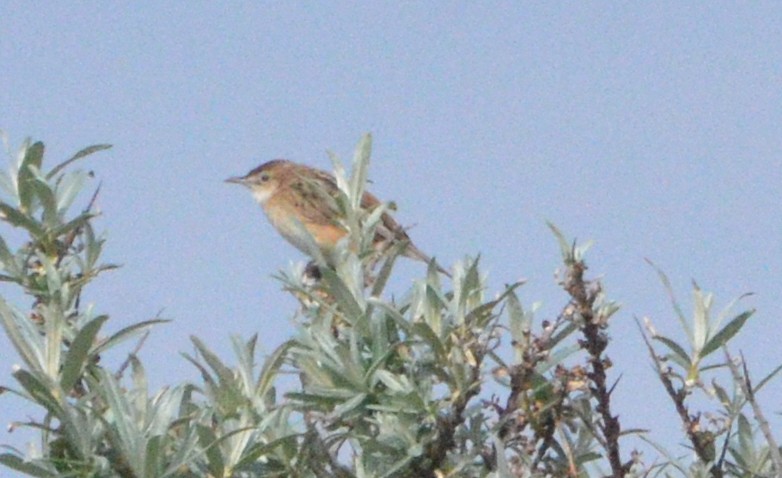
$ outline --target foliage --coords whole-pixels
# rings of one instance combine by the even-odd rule
[[[711,319],[712,296],[695,287],[693,319],[688,319],[674,298],[672,302],[689,342],[686,346],[655,332],[649,320],[642,330],[661,381],[681,419],[695,457],[681,460],[656,443],[664,460],[647,467],[635,453],[620,449],[623,436],[634,431],[622,429],[613,405],[607,330],[619,306],[605,295],[601,281],[586,278],[585,247],[572,243],[552,224],[564,261],[556,279],[566,295],[561,312],[551,320],[536,321],[536,309],[523,306],[516,293],[522,283],[509,284],[491,299],[477,257],[455,264],[451,284],[445,287],[434,263],[401,300],[389,300],[386,288],[403,243],[377,254],[370,240],[385,208],[370,212],[359,209],[372,147],[368,136],[358,145],[350,177],[337,158],[333,158],[341,195],[337,200],[350,233],[334,269],[321,262],[279,273],[278,279],[300,304],[292,337],[259,363],[255,337],[233,339],[236,365],[232,366],[214,354],[200,338],[192,337],[197,355],[183,355],[201,374],[201,384],[183,383],[151,392],[137,350],[158,320],[141,322],[106,336],[104,330],[109,318],[80,303],[82,289],[114,266],[100,262],[104,239],[94,233],[96,191],[80,213],[71,210],[93,174],[74,168],[77,161],[109,146],[92,146],[45,172],[43,143],[23,142],[8,174],[0,176],[5,197],[0,203],[0,219],[26,236],[16,247],[0,237],[1,280],[20,288],[32,301],[22,309],[0,298],[0,320],[23,365],[13,372],[16,388],[2,388],[39,407],[40,419],[19,424],[40,430],[40,450],[26,454],[8,447],[0,456],[1,464],[30,476],[211,477],[363,477],[714,476],[771,476],[782,471],[778,448],[754,396],[779,371],[779,367],[753,387],[746,364],[730,356],[727,346],[754,311]],[[701,412],[690,412],[688,399],[697,392],[716,402],[720,419],[703,424]],[[123,341],[138,337],[139,343],[115,372],[100,364],[101,355],[119,355]],[[705,375],[727,370],[730,386],[703,383]],[[299,384],[280,394],[282,373],[298,376]],[[721,352],[724,361],[706,363]],[[658,272],[672,296],[667,277]],[[655,342],[667,352],[659,356]]]

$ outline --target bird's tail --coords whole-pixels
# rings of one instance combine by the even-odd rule
[[[403,253],[403,255],[412,259],[421,261],[428,264],[432,263],[434,261],[429,256],[415,246],[415,245],[408,241],[408,242]],[[451,273],[439,265],[440,264],[435,263],[435,266],[438,271],[443,274],[452,279]]]

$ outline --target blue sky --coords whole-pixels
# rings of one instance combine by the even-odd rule
[[[680,430],[674,413],[654,375],[633,318],[650,316],[659,330],[677,335],[678,326],[656,274],[643,260],[647,257],[668,273],[681,299],[688,304],[691,279],[717,295],[718,308],[744,292],[756,293],[742,304],[759,309],[738,340],[758,378],[782,361],[779,290],[782,279],[782,107],[782,8],[777,3],[687,2],[485,2],[230,2],[80,2],[5,2],[0,11],[0,126],[17,146],[26,135],[46,142],[49,161],[59,160],[91,143],[112,143],[115,148],[84,163],[104,181],[99,203],[108,240],[106,259],[125,265],[93,286],[87,298],[112,317],[108,327],[113,330],[161,314],[175,322],[157,329],[141,353],[157,386],[197,377],[178,352],[191,351],[188,336],[197,334],[226,359],[231,358],[229,336],[259,333],[269,351],[293,332],[289,320],[296,307],[270,275],[303,257],[275,234],[248,193],[222,182],[270,159],[284,157],[328,169],[328,150],[349,158],[362,133],[373,132],[372,191],[398,204],[397,220],[409,226],[417,245],[446,264],[480,253],[493,290],[522,277],[531,281],[520,292],[526,306],[542,300],[541,318],[553,317],[565,301],[551,277],[559,261],[557,244],[544,223],[549,219],[572,237],[596,240],[588,258],[592,275],[603,277],[607,294],[624,305],[611,329],[612,378],[622,377],[615,398],[624,428],[655,426],[654,438],[673,447]],[[9,383],[11,367],[18,359],[0,337],[0,383]],[[424,269],[409,261],[400,267],[399,293]],[[761,395],[769,416],[779,410],[778,386]],[[23,418],[0,396],[0,423]],[[2,434],[0,442],[19,443],[21,434]]]

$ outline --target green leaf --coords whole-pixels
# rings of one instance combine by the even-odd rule
[[[364,403],[368,395],[365,393],[359,393],[335,407],[332,411],[331,415],[341,420],[348,420],[357,413],[360,414],[360,412],[353,412]]]
[[[512,338],[519,347],[526,347],[528,340],[527,335],[531,329],[530,317],[525,313],[522,305],[515,292],[511,291],[506,301],[510,333]]]
[[[322,278],[330,293],[338,302],[339,308],[344,314],[346,319],[349,323],[353,324],[362,317],[364,312],[349,288],[334,270],[328,267],[321,267]]]
[[[306,251],[307,255],[313,258],[313,259],[319,267],[327,264],[326,259],[309,231],[295,216],[292,220],[292,227],[296,229],[296,237],[297,237],[304,242],[302,250]]]
[[[515,290],[524,284],[524,282],[520,281],[506,287],[504,291],[495,299],[480,305],[468,313],[465,321],[469,326],[485,327],[486,323],[492,318],[492,312],[497,305],[509,298],[509,302],[515,299],[517,305],[519,305],[518,300],[515,296]]]
[[[705,293],[700,289],[698,285],[693,283],[693,333],[692,338],[693,350],[702,351],[706,344],[707,339],[710,334],[709,325],[710,327],[710,311],[713,300],[713,294]]]
[[[574,260],[574,245],[568,242],[563,233],[552,223],[546,220],[546,223],[551,231],[553,232],[558,242],[560,248],[560,252],[562,257],[565,264],[571,264]]]
[[[67,223],[59,225],[51,230],[51,235],[54,237],[60,237],[80,228],[97,215],[91,212],[83,212]]]
[[[575,332],[579,330],[579,328],[577,324],[573,322],[570,322],[563,328],[552,336],[549,342],[549,347],[552,348],[562,342],[568,337]]]
[[[32,217],[27,215],[21,211],[3,202],[0,202],[0,218],[15,227],[21,227],[25,229],[36,239],[40,239],[44,235],[44,230],[41,224]]]
[[[7,467],[25,474],[31,476],[43,478],[56,478],[62,476],[55,470],[50,470],[42,467],[35,463],[26,460],[16,455],[8,453],[0,454],[0,462]]]
[[[146,444],[145,467],[144,476],[161,476],[162,464],[164,458],[167,458],[166,454],[163,448],[164,442],[164,437],[160,435],[156,435],[149,438]]]
[[[7,335],[17,352],[30,369],[43,371],[45,368],[45,345],[39,329],[30,318],[10,306],[0,297],[0,318]]]
[[[20,275],[20,269],[15,257],[11,252],[6,243],[4,239],[0,236],[0,262],[5,270],[14,277]]]
[[[684,368],[689,368],[692,363],[692,360],[684,349],[676,342],[666,337],[657,335],[652,337],[653,339],[661,342],[667,346],[674,354],[671,358]]]
[[[77,196],[83,189],[88,176],[87,172],[81,171],[75,171],[62,177],[56,188],[56,208],[59,213],[65,212],[72,204]]]
[[[10,197],[17,197],[17,192],[15,180],[11,175],[4,171],[0,171],[0,190]]]
[[[752,427],[744,414],[739,414],[738,419],[738,431],[737,431],[739,447],[741,451],[741,456],[746,459],[748,464],[756,462],[757,458],[757,449],[756,451],[753,438]]]
[[[649,444],[659,452],[666,459],[666,463],[676,468],[683,476],[688,477],[692,476],[691,470],[689,470],[684,462],[684,460],[679,457],[675,456],[664,447],[651,439],[646,435],[642,434],[637,436],[645,442]],[[671,476],[670,474],[665,476]]]
[[[431,277],[425,282],[420,282],[421,289],[420,300],[415,308],[417,312],[416,316],[420,317],[432,330],[439,338],[450,332],[451,323],[447,322],[443,325],[443,308],[446,304],[446,300],[442,295],[442,290],[431,282]],[[437,277],[433,277],[434,281],[438,281]]]
[[[722,309],[717,317],[716,321],[712,324],[712,328],[715,329],[719,328],[721,323],[728,318],[729,313],[738,302],[755,294],[750,292],[749,293],[745,293],[733,299],[727,306]]]
[[[86,269],[91,270],[97,262],[101,254],[104,241],[96,238],[94,231],[89,221],[84,223],[83,233],[83,237],[86,253]]]
[[[17,185],[19,197],[20,210],[27,213],[31,212],[32,204],[35,196],[33,186],[34,174],[31,167],[40,169],[42,162],[44,151],[44,144],[41,142],[36,142],[27,148],[23,160],[19,166],[17,180]]]
[[[106,144],[100,144],[96,145],[93,145],[83,149],[78,152],[72,157],[54,167],[46,176],[47,179],[51,179],[58,173],[70,164],[77,160],[94,153],[99,151],[108,149],[112,147],[112,145]]]
[[[207,461],[207,467],[211,476],[219,477],[224,476],[225,464],[221,452],[218,439],[213,430],[208,427],[201,425],[196,425],[197,432],[201,446],[204,450]]]
[[[337,184],[338,188],[342,193],[340,196],[346,195],[349,191],[349,186],[348,182],[346,178],[345,168],[340,159],[337,155],[330,151],[328,153],[332,166],[334,178]]]
[[[100,329],[104,323],[108,320],[108,316],[102,315],[88,322],[79,332],[74,339],[69,349],[64,362],[60,382],[61,386],[65,392],[70,391],[78,380],[87,364],[85,360],[89,357],[89,352]]]
[[[396,309],[390,304],[376,297],[369,297],[366,301],[370,304],[386,313],[388,317],[392,319],[396,325],[408,334],[412,334],[412,324]]]
[[[100,354],[124,341],[142,334],[155,325],[170,322],[170,320],[156,319],[140,322],[124,328],[114,334],[108,338],[100,341],[93,351],[95,355]]]
[[[198,439],[194,424],[196,418],[186,416],[171,423],[170,430],[176,430],[176,445],[173,453],[169,452],[165,453],[166,463],[166,470],[163,474],[159,475],[162,478],[182,476],[183,467],[189,466],[201,458],[203,451],[198,444]],[[182,405],[181,407],[183,411],[195,406],[190,396],[194,387],[188,386],[188,390],[182,398]],[[173,443],[174,441],[169,434],[169,443]]]
[[[400,459],[394,463],[394,465],[387,469],[379,478],[391,478],[401,476],[410,476],[403,473],[401,471],[408,467],[415,457],[416,456],[407,456]],[[410,452],[414,451],[411,447]],[[378,476],[376,475],[368,475],[371,476]]]
[[[402,345],[398,342],[393,346],[389,346],[388,341],[381,338],[384,348],[380,350],[375,351],[375,360],[366,368],[365,375],[365,381],[369,382],[371,377],[381,369],[381,367],[388,365],[388,359],[397,353],[396,345]],[[374,330],[378,333],[375,335],[380,335],[381,327],[375,327]],[[381,328],[385,330],[385,327]]]
[[[546,359],[538,363],[535,369],[538,373],[542,374],[562,363],[569,357],[577,353],[583,349],[579,344],[572,344],[568,346],[563,346],[552,351]]]
[[[764,385],[770,381],[774,376],[782,370],[782,365],[779,365],[767,375],[753,388],[753,392],[756,393],[762,389]]]
[[[480,293],[484,289],[484,285],[481,280],[479,268],[480,255],[474,260],[468,264],[466,268],[459,298],[459,306],[467,306],[468,299],[480,297]]]
[[[374,377],[381,382],[394,394],[403,395],[410,393],[412,391],[410,385],[405,376],[399,376],[390,372],[390,371],[381,369],[374,372]]]
[[[219,385],[217,383],[214,379],[207,368],[203,365],[195,358],[189,355],[184,353],[179,354],[188,361],[198,369],[202,376],[202,378],[208,387],[215,388]]]
[[[58,213],[55,196],[54,192],[51,187],[41,175],[40,170],[36,167],[31,165],[27,168],[32,172],[33,177],[30,181],[30,186],[38,199],[43,209],[42,217],[44,224],[50,227],[54,227],[57,223],[58,217]]]
[[[380,297],[390,277],[395,261],[403,251],[407,244],[401,242],[397,242],[388,250],[386,257],[387,257],[378,273],[372,288],[371,295],[373,297]]]
[[[649,259],[645,259],[648,264],[657,272],[658,276],[666,291],[682,327],[685,331],[689,340],[692,340],[693,334],[686,318],[674,294],[672,286],[666,274]]]
[[[754,314],[755,310],[751,309],[740,314],[733,319],[706,343],[701,352],[701,357],[705,357],[719,348],[729,341],[734,336],[739,332],[749,317]]]
[[[190,336],[191,340],[205,361],[219,377],[221,385],[226,386],[234,382],[234,375],[232,370],[221,362],[217,356],[209,350],[203,342],[195,336]]]
[[[63,297],[63,283],[62,270],[57,267],[47,255],[39,252],[35,254],[44,269],[48,296],[53,298],[56,294],[60,294],[59,297]]]
[[[274,379],[288,356],[289,349],[294,345],[293,341],[289,340],[280,345],[271,355],[267,357],[260,372],[255,391],[256,396],[264,396],[274,384]]]
[[[445,345],[431,327],[427,323],[421,322],[417,322],[412,325],[411,332],[425,341],[432,349],[432,351],[436,354],[438,362],[446,360],[446,350]]]
[[[304,436],[301,434],[292,434],[278,438],[267,443],[256,443],[250,446],[245,452],[241,458],[234,467],[234,471],[241,471],[246,468],[251,472],[251,466],[257,462],[262,456],[269,455],[278,447],[287,443],[295,443],[296,438]]]
[[[141,449],[144,445],[144,437],[137,422],[139,410],[134,410],[128,400],[129,396],[127,392],[109,372],[103,369],[97,369],[100,385],[99,390],[108,408],[111,412],[109,425],[118,440],[117,446],[122,452],[128,464],[135,472],[139,472],[144,467],[140,460]]]
[[[57,398],[52,392],[52,384],[48,384],[43,381],[36,375],[22,369],[14,372],[13,375],[20,384],[34,401],[45,409],[54,416],[62,420],[66,417],[63,409]]]
[[[353,209],[356,210],[360,209],[362,199],[365,185],[367,180],[372,144],[372,137],[370,133],[366,133],[362,138],[356,148],[354,155],[350,188],[352,195],[351,199],[353,203]]]
[[[505,442],[496,434],[492,434],[491,437],[494,445],[497,467],[498,476],[512,476],[511,467],[508,462],[505,450]]]
[[[144,368],[136,353],[132,353],[128,355],[128,360],[131,365],[131,376],[134,390],[141,393],[136,393],[135,400],[135,407],[139,410],[146,410],[146,404],[148,393],[148,384]],[[161,399],[166,395],[163,395],[158,398]],[[167,392],[173,390],[167,388]],[[158,412],[157,417],[161,414]]]
[[[712,380],[712,387],[716,396],[720,402],[728,411],[730,410],[732,401],[730,399],[725,389],[716,382],[716,380]]]
[[[253,377],[255,362],[255,348],[257,343],[258,335],[254,333],[249,340],[245,341],[240,337],[235,335],[231,335],[231,341],[234,352],[238,360],[238,366],[236,370],[242,382],[242,389],[248,392],[254,389],[254,384]]]

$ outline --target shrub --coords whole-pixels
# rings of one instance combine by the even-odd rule
[[[357,149],[350,178],[337,160],[335,170],[350,233],[335,267],[317,264],[321,277],[317,281],[300,266],[276,276],[287,292],[298,298],[297,326],[290,339],[259,362],[255,337],[233,339],[236,365],[232,366],[214,354],[202,339],[192,338],[197,355],[186,357],[201,374],[201,383],[182,383],[150,392],[137,351],[159,320],[141,322],[106,336],[102,330],[110,318],[81,303],[81,290],[115,266],[100,262],[104,239],[93,230],[95,192],[81,211],[73,212],[75,201],[93,175],[75,168],[77,161],[108,146],[90,146],[46,172],[43,143],[23,142],[9,173],[0,178],[6,196],[0,204],[0,219],[27,237],[12,248],[9,234],[0,237],[1,279],[24,292],[32,305],[19,308],[0,298],[0,320],[23,365],[13,372],[16,388],[3,388],[38,407],[41,418],[22,424],[40,432],[42,450],[26,455],[11,448],[0,456],[1,464],[31,476],[209,477],[536,476],[772,476],[782,470],[778,448],[754,396],[778,371],[779,367],[753,386],[746,365],[729,353],[727,345],[754,311],[711,318],[712,296],[695,287],[693,317],[687,318],[676,301],[671,299],[688,340],[687,347],[654,331],[650,321],[640,327],[658,376],[683,424],[693,456],[683,459],[654,443],[662,456],[652,465],[643,464],[637,453],[620,449],[624,434],[643,432],[623,429],[611,400],[616,380],[609,378],[608,329],[619,306],[607,297],[601,281],[586,276],[585,247],[571,242],[554,226],[550,226],[561,247],[563,261],[556,279],[566,295],[561,312],[553,319],[539,321],[515,294],[522,283],[511,283],[490,299],[478,258],[467,258],[453,267],[453,280],[445,287],[434,263],[399,301],[387,298],[386,287],[404,243],[389,248],[379,260],[369,246],[379,217],[358,208],[369,162],[370,138],[366,136]],[[139,342],[115,371],[102,366],[101,355],[121,355],[121,344],[132,338]],[[703,420],[704,414],[689,410],[695,394],[711,399],[720,420]],[[297,375],[301,382],[280,393],[280,372]],[[721,355],[716,363],[705,359]]]

